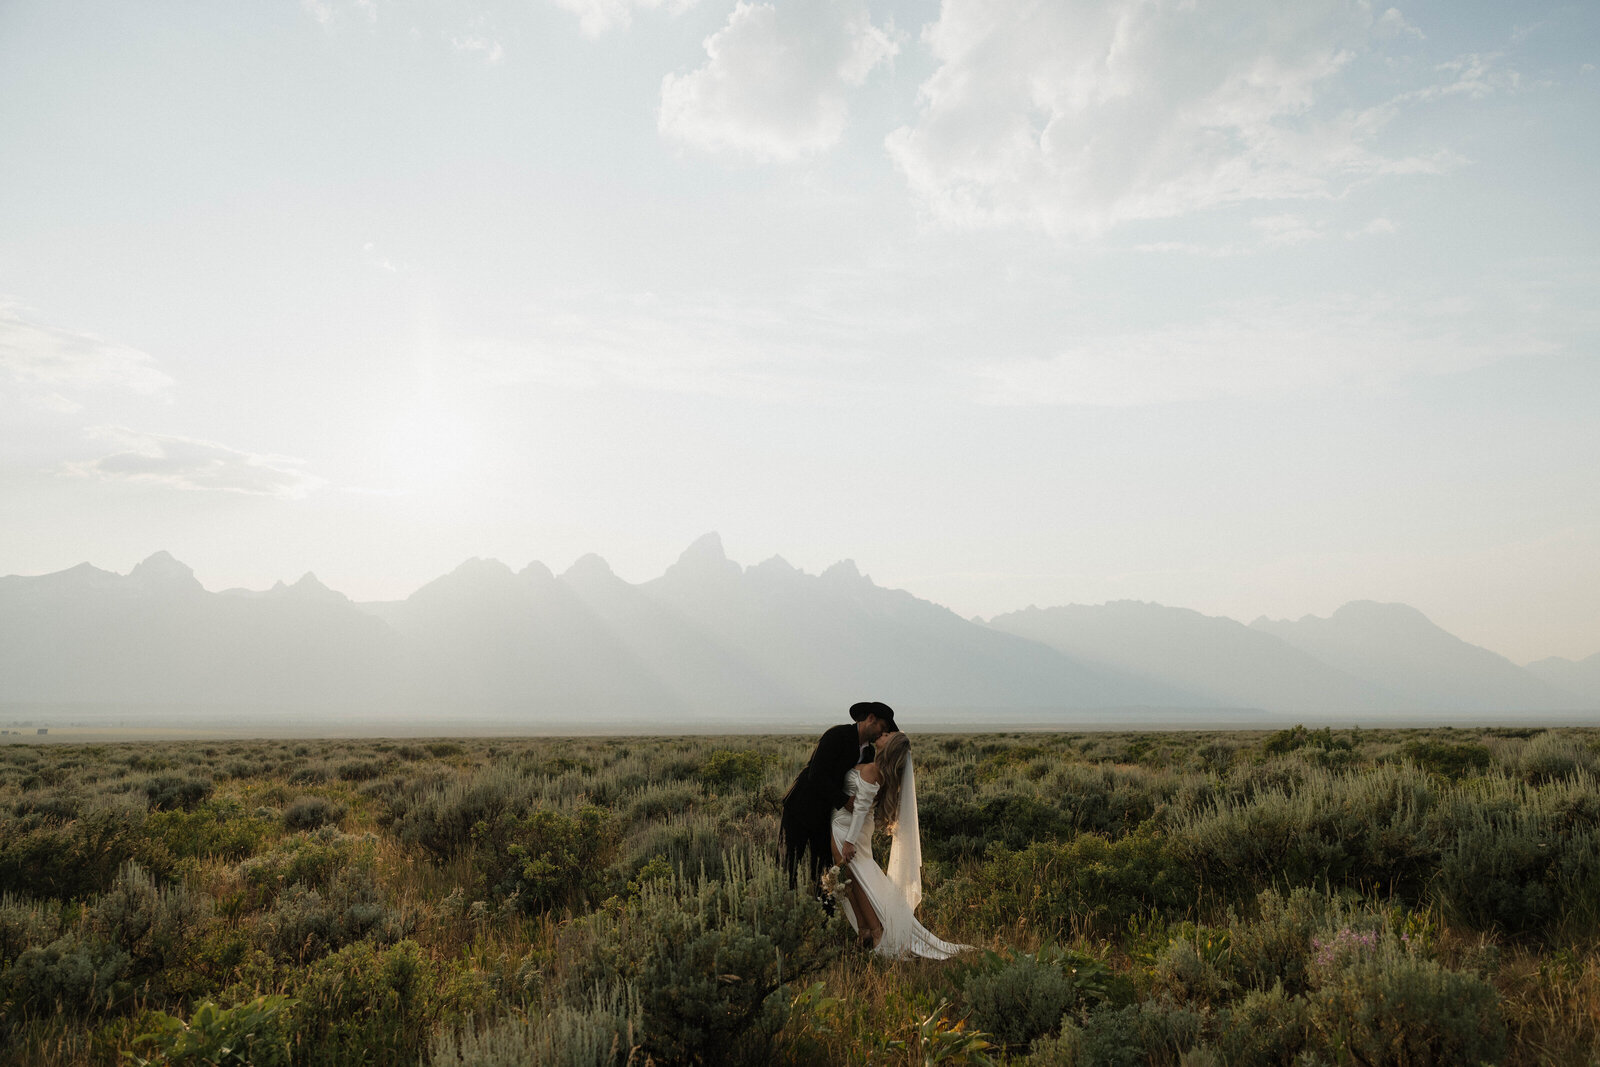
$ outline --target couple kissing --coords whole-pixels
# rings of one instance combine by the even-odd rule
[[[783,799],[779,836],[787,872],[795,882],[801,858],[809,854],[810,879],[832,889],[861,942],[884,956],[944,959],[967,947],[943,941],[925,928],[913,915],[921,899],[921,852],[914,777],[909,739],[897,726],[889,705],[871,700],[850,706],[851,723],[834,726],[823,734],[808,762]],[[874,829],[883,828],[892,838],[886,868],[879,867],[871,852]]]

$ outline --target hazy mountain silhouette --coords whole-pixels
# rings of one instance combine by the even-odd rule
[[[1568,709],[1580,707],[1585,702],[1549,684],[1494,652],[1469,644],[1439,628],[1418,611],[1408,605],[1357,601],[1344,605],[1327,618],[1306,615],[1297,621],[1257,619],[1251,629],[1269,634],[1335,668],[1388,690],[1396,698],[1394,709],[1488,711]]]
[[[1039,641],[1086,661],[1105,664],[1125,673],[1147,677],[1196,694],[1219,706],[1252,707],[1282,712],[1373,711],[1395,708],[1395,696],[1381,687],[1333,667],[1271,635],[1226,618],[1206,616],[1192,610],[1134,601],[1118,601],[1099,606],[1072,605],[1041,609],[1034,607],[990,619],[991,627]]]
[[[1242,624],[1181,609],[1129,602],[1017,612],[982,625],[901,590],[882,589],[846,560],[812,576],[775,557],[747,569],[728,559],[715,533],[696,541],[658,579],[625,583],[597,556],[585,556],[559,577],[539,562],[517,571],[496,560],[472,559],[400,601],[357,604],[308,575],[263,591],[203,589],[189,568],[160,551],[123,576],[83,564],[52,575],[0,577],[0,704],[158,705],[371,711],[406,717],[583,726],[620,718],[658,722],[668,728],[701,718],[779,722],[785,712],[837,711],[854,700],[882,698],[909,712],[961,711],[969,723],[1007,710],[1250,707],[1289,712],[1435,709],[1504,711],[1594,706],[1600,661],[1544,661],[1531,671],[1453,638],[1404,605],[1350,604],[1328,619]]]
[[[1582,700],[1586,707],[1600,709],[1600,652],[1581,660],[1575,661],[1561,657],[1550,657],[1527,664],[1525,668],[1528,672],[1560,690],[1571,693]]]
[[[188,567],[160,551],[123,576],[84,564],[49,576],[0,578],[0,699],[6,702],[386,706],[416,689],[416,654],[397,633],[309,577],[294,585],[251,596],[205,592]]]
[[[500,561],[475,559],[421,588],[404,602],[382,605],[376,614],[431,654],[448,683],[453,701],[476,706],[491,716],[535,708],[548,713],[575,717],[652,709],[675,714],[689,709],[625,645],[615,632],[542,564],[533,563],[517,574]]]
[[[719,538],[713,533],[696,541],[662,576],[639,587],[643,593],[691,623],[704,634],[808,705],[833,706],[850,703],[864,693],[892,694],[905,705],[974,708],[1101,707],[1132,704],[1194,706],[1195,696],[1084,664],[1027,640],[987,630],[936,604],[875,585],[846,560],[813,577],[776,558],[744,570],[726,558]]]

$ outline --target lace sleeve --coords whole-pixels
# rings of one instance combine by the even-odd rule
[[[851,842],[856,842],[861,831],[868,813],[872,810],[873,803],[879,790],[879,785],[860,778],[857,792],[854,799],[854,807],[847,840]]]

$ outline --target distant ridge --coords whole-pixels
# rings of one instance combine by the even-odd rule
[[[1344,605],[1326,619],[1307,616],[1296,621],[1257,619],[1251,628],[1269,634],[1337,668],[1368,679],[1395,694],[1402,708],[1484,710],[1540,710],[1581,705],[1577,694],[1563,692],[1496,653],[1467,643],[1438,627],[1416,609],[1403,604],[1356,601]]]
[[[1411,607],[1355,602],[1324,619],[1241,622],[1135,601],[1029,609],[982,622],[872,581],[847,559],[811,575],[776,557],[746,568],[728,558],[716,533],[697,539],[659,578],[636,584],[621,580],[599,556],[584,556],[560,576],[536,561],[517,571],[495,559],[470,559],[398,602],[355,603],[310,575],[263,590],[206,591],[185,564],[159,551],[122,576],[84,564],[51,575],[0,577],[0,705],[182,705],[469,718],[484,722],[561,721],[578,728],[610,721],[740,720],[749,728],[816,711],[833,714],[857,699],[886,699],[905,710],[942,709],[970,725],[1093,709],[1248,709],[1279,713],[1573,710],[1600,706],[1600,655],[1580,663],[1545,661],[1525,669],[1443,632]]]
[[[1528,664],[1525,669],[1547,683],[1561,690],[1579,695],[1591,707],[1600,707],[1600,652],[1577,662],[1561,657],[1551,657]]]
[[[1039,641],[1090,663],[1101,663],[1132,675],[1155,678],[1223,705],[1255,707],[1283,714],[1323,715],[1341,712],[1500,712],[1588,710],[1600,706],[1596,697],[1539,676],[1494,653],[1456,638],[1407,605],[1356,601],[1341,607],[1328,619],[1307,616],[1295,622],[1259,619],[1247,626],[1233,620],[1155,604],[1123,601],[1101,605],[1034,608],[993,618],[989,625]]]

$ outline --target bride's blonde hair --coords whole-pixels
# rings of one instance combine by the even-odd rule
[[[904,732],[893,732],[874,758],[879,774],[880,788],[875,801],[875,821],[881,829],[892,831],[898,821],[904,772],[909,755],[909,739]]]

